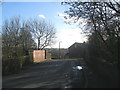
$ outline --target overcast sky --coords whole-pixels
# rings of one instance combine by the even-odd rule
[[[5,2],[2,6],[2,21],[3,23],[5,19],[10,19],[12,17],[16,16],[20,16],[24,19],[34,18],[36,17],[40,19],[45,19],[45,20],[53,23],[57,30],[56,37],[57,37],[56,39],[56,43],[50,47],[54,48],[58,48],[59,46],[59,41],[61,41],[61,48],[67,48],[73,44],[73,43],[78,42],[83,43],[81,42],[86,41],[86,38],[80,33],[82,33],[81,29],[76,27],[75,25],[71,25],[64,23],[64,18],[63,18],[65,14],[64,11],[68,9],[68,7],[66,6],[61,5],[61,3],[59,2]]]

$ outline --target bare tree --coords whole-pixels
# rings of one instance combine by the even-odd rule
[[[26,54],[24,53],[22,53],[29,49],[33,46],[34,43],[35,45],[34,39],[33,41],[32,36],[29,30],[28,29],[27,27],[26,29],[26,23],[24,20],[22,23],[20,17],[12,17],[14,18],[10,19],[10,21],[6,20],[3,26],[2,40],[3,48],[3,56],[4,54],[6,58],[8,58],[6,57],[11,58],[15,57]]]
[[[3,38],[3,45],[7,48],[9,48],[7,49],[11,51],[9,52],[12,52],[17,55],[14,56],[17,56],[18,51],[17,50],[18,50],[17,46],[18,48],[20,37],[19,38],[20,27],[21,29],[20,21],[20,17],[15,17],[11,19],[10,22],[6,20],[4,25],[3,28],[3,36],[2,34]],[[11,50],[14,48],[15,50]]]
[[[113,0],[110,1],[112,2],[105,2],[107,5],[109,7],[116,12],[116,14],[120,16],[120,3],[115,0],[111,1]]]
[[[55,37],[55,31],[56,31],[55,27],[51,24],[44,21],[45,20],[41,21],[36,19],[34,19],[28,22],[28,26],[34,36],[34,38],[38,40],[38,51],[40,49],[41,50],[45,48],[46,46],[50,45],[55,41],[53,40]]]
[[[116,56],[117,58],[117,54],[116,52],[118,48],[117,49],[116,42],[117,44],[117,41],[119,46],[120,30],[120,16],[119,12],[120,10],[119,3],[115,1],[116,2],[65,2],[61,4],[65,5],[63,4],[68,5],[69,5],[69,10],[65,11],[69,16],[69,18],[75,18],[75,22],[80,21],[81,17],[84,20],[90,21],[88,23],[87,21],[86,28],[83,30],[90,32],[91,35],[94,34],[93,36],[96,38],[93,39],[92,37],[92,39],[95,43],[95,40],[94,39],[98,38],[100,40],[99,42],[99,44],[97,39],[96,41],[98,44],[100,47],[100,45],[104,47],[106,50],[105,52],[108,54],[109,53],[108,57],[112,57],[114,58],[110,58],[108,59],[107,57],[109,63],[110,62],[114,62],[116,60],[117,62]],[[113,53],[115,54],[113,57]],[[90,25],[90,27],[87,26]],[[81,24],[84,22],[80,23]],[[97,37],[95,37],[96,35]],[[96,43],[95,44],[96,46]]]

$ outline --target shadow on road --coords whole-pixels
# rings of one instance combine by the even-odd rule
[[[80,71],[79,74],[77,71],[73,71],[73,67],[77,66],[76,64],[80,61],[78,60],[51,60],[53,61],[41,62],[42,63],[32,65],[23,69],[20,73],[7,76],[3,77],[3,88],[65,88],[65,86],[69,84],[69,86],[76,87],[78,87],[77,83],[78,85],[78,82],[80,86],[80,82],[81,84],[83,80],[81,79],[82,75]]]

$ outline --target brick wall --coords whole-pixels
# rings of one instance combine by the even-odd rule
[[[45,50],[33,50],[33,61],[34,63],[38,63],[45,60]]]

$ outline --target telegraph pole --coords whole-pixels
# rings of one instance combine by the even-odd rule
[[[60,52],[60,45],[61,41],[59,41],[59,60],[61,55]]]

